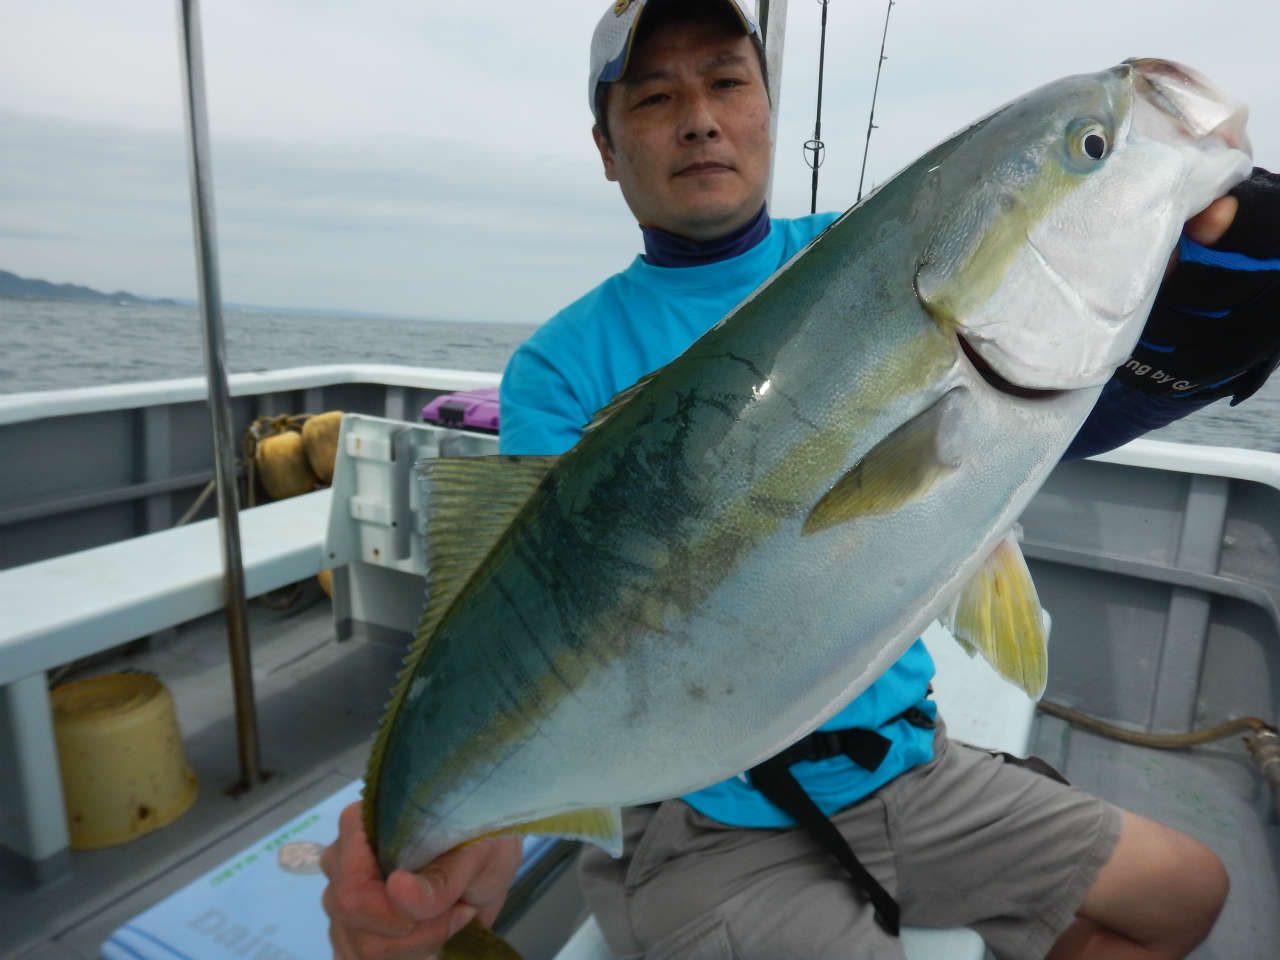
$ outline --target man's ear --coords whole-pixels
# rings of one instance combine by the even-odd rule
[[[598,124],[592,126],[592,135],[602,160],[606,179],[611,182],[616,182],[617,178],[612,148],[606,139]]]

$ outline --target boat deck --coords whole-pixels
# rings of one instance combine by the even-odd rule
[[[123,846],[94,851],[73,851],[70,875],[34,889],[8,871],[0,871],[0,926],[3,957],[97,958],[99,944],[120,924],[362,774],[371,736],[403,651],[365,639],[333,643],[328,600],[312,580],[292,608],[277,612],[251,600],[250,615],[254,676],[264,766],[272,773],[265,783],[238,797],[226,792],[239,778],[226,639],[221,615],[210,616],[127,649],[76,672],[75,677],[113,670],[141,670],[156,673],[174,696],[187,756],[200,780],[197,802],[174,823]]]
[[[255,677],[264,762],[273,775],[250,793],[234,798],[225,791],[238,777],[233,718],[228,713],[230,680],[221,616],[207,617],[79,668],[73,676],[124,669],[154,671],[174,693],[188,757],[201,781],[196,805],[173,824],[126,845],[105,850],[73,852],[70,875],[37,889],[0,870],[0,957],[4,960],[91,960],[112,930],[362,775],[366,753],[382,704],[403,652],[399,645],[367,639],[334,642],[328,600],[311,581],[291,608],[277,612],[254,600],[250,605]],[[1229,903],[1210,940],[1194,954],[1197,958],[1266,958],[1280,939],[1278,872],[1280,837],[1267,790],[1238,739],[1188,751],[1158,751],[1115,743],[1041,714],[1032,738],[1037,752],[1061,767],[1076,785],[1202,838],[1226,861],[1233,880]],[[544,879],[534,907],[506,920],[508,936],[529,960],[551,957],[584,914],[571,871],[560,869]]]
[[[1024,547],[1041,600],[1054,617],[1048,697],[1137,731],[1183,731],[1250,714],[1274,724],[1280,715],[1280,459],[1275,454],[1141,442],[1103,457],[1060,466],[1023,515]],[[331,604],[309,579],[293,607],[280,611],[251,600],[251,637],[263,761],[273,777],[243,796],[226,795],[238,774],[227,645],[220,615],[206,617],[84,664],[60,679],[124,669],[153,671],[173,691],[187,755],[202,784],[196,804],[172,825],[121,847],[72,853],[67,875],[34,888],[0,860],[0,960],[95,959],[100,944],[118,926],[363,775],[367,749],[404,651],[403,633],[358,630],[355,639],[337,642]],[[1032,736],[1033,751],[1060,767],[1076,786],[1200,838],[1226,862],[1233,883],[1224,914],[1195,958],[1242,959],[1280,957],[1280,830],[1267,784],[1238,737],[1190,750],[1159,751],[1113,742],[1040,714]],[[503,931],[528,960],[551,959],[584,914],[580,896],[563,857],[536,884],[513,895]],[[387,613],[386,625],[416,622],[422,571],[387,548],[378,567],[351,541],[345,548],[351,582],[383,591],[342,613],[344,634],[354,619]],[[87,545],[62,542],[31,520],[31,506],[11,510],[5,531],[24,529],[27,540],[59,553]],[[46,502],[50,520],[70,529],[89,511],[80,495],[59,505]],[[155,485],[150,480],[110,494],[132,513],[142,513]],[[322,393],[298,408],[273,399],[266,407],[323,409],[334,398]],[[372,558],[387,531],[368,522]],[[399,394],[382,404],[402,414],[410,401]],[[381,576],[412,580],[412,595]],[[16,425],[36,437],[40,420]],[[476,452],[443,447],[441,456]]]
[[[1040,713],[1032,752],[1052,762],[1074,785],[1119,806],[1194,836],[1213,849],[1226,865],[1231,881],[1230,895],[1209,939],[1190,955],[1198,960],[1263,960],[1274,956],[1280,941],[1280,919],[1275,908],[1280,901],[1280,827],[1276,823],[1269,790],[1238,737],[1214,745],[1181,750],[1160,750],[1123,744],[1068,725],[1065,721]]]

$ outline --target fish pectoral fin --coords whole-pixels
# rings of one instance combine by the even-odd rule
[[[522,960],[521,955],[500,936],[485,926],[478,919],[474,919],[445,943],[439,955],[440,960]]]
[[[926,494],[939,478],[955,468],[940,453],[939,444],[940,434],[949,412],[952,394],[948,393],[928,408],[889,434],[843,475],[813,507],[802,528],[802,536],[822,531],[866,515],[886,514]]]
[[[1040,699],[1047,683],[1047,642],[1042,611],[1032,579],[1014,534],[1010,532],[994,549],[978,572],[971,578],[954,601],[944,623],[966,650],[980,652],[1003,677],[1019,686],[1034,699]]]
[[[584,808],[506,827],[490,832],[484,836],[534,835],[553,836],[587,841],[595,844],[615,857],[621,857],[623,850],[621,808]]]

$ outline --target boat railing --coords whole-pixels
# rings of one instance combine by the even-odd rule
[[[9,466],[0,476],[0,570],[169,528],[191,508],[213,475],[212,445],[204,378],[193,378],[0,395],[0,455]],[[496,386],[501,378],[497,373],[372,364],[340,364],[233,374],[229,379],[235,428],[241,434],[257,417],[338,410],[418,422],[423,406],[442,393]],[[211,505],[194,514],[197,519],[213,515]]]

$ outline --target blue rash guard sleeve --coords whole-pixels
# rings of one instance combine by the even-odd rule
[[[518,452],[529,454],[556,454],[566,451],[576,443],[588,418],[567,379],[538,349],[527,349],[513,356],[505,371],[500,391],[499,436],[500,449],[505,453]]]
[[[1157,395],[1137,390],[1114,377],[1106,383],[1093,409],[1063,456],[1064,460],[1080,459],[1116,448],[1143,434],[1167,425],[1214,402],[1214,396],[1202,399]]]

